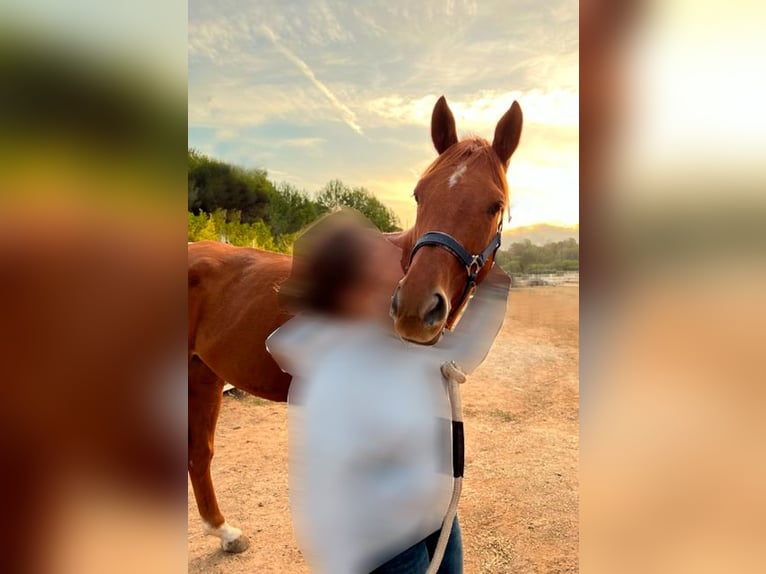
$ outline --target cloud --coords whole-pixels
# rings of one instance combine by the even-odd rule
[[[303,138],[291,138],[275,142],[274,145],[277,147],[306,148],[310,148],[317,147],[326,143],[326,139],[314,137],[305,137]]]
[[[477,130],[489,136],[497,122],[508,109],[514,100],[519,101],[523,110],[525,124],[538,124],[561,127],[576,127],[579,123],[579,95],[574,92],[559,90],[544,92],[537,90],[526,92],[506,92],[488,91],[479,93],[454,101],[448,98],[449,105],[456,119],[458,131]],[[430,126],[432,109],[439,95],[430,94],[419,98],[408,98],[397,95],[388,95],[370,100],[367,105],[367,111],[377,119],[377,123]]]
[[[364,135],[362,130],[358,123],[354,112],[341,102],[325,84],[318,80],[312,70],[306,63],[278,41],[277,37],[272,30],[265,25],[261,25],[261,29],[264,33],[271,41],[276,49],[292,62],[303,74],[328,100],[341,115],[344,122],[352,129],[360,135]]]

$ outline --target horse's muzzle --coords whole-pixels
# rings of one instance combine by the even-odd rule
[[[408,301],[403,301],[401,295],[401,286],[398,286],[392,297],[390,309],[390,314],[393,320],[396,331],[402,339],[412,342],[425,345],[432,345],[438,341],[449,314],[449,303],[444,293],[439,290],[420,300]]]

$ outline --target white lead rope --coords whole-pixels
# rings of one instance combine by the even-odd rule
[[[462,408],[460,396],[459,385],[465,382],[466,376],[453,361],[441,365],[441,371],[448,383],[448,393],[451,406],[453,446],[453,467],[454,481],[452,497],[445,517],[434,554],[426,574],[436,574],[441,564],[452,529],[462,488],[464,461],[464,442]]]

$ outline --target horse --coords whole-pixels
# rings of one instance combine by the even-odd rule
[[[438,155],[419,180],[413,193],[417,206],[417,219],[411,229],[386,235],[390,241],[402,249],[402,277],[391,298],[390,312],[396,332],[402,339],[427,346],[436,343],[444,329],[455,326],[477,284],[482,281],[493,264],[509,196],[506,174],[511,157],[519,143],[523,119],[520,105],[515,100],[496,125],[493,142],[475,136],[458,141],[455,119],[443,95],[435,104],[431,119],[431,138]],[[250,542],[240,529],[227,523],[217,502],[210,471],[214,448],[214,433],[222,401],[224,381],[248,393],[273,401],[286,402],[291,376],[281,371],[264,346],[268,335],[292,317],[279,306],[278,287],[290,274],[293,259],[287,255],[205,241],[188,245],[188,415],[189,435],[188,470],[198,508],[206,533],[219,537],[224,552],[243,552]]]

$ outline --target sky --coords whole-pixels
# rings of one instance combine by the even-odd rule
[[[238,165],[266,169],[272,182],[286,181],[313,194],[333,178],[352,186],[364,186],[395,211],[405,228],[415,221],[415,204],[411,194],[422,172],[437,157],[430,138],[430,114],[439,96],[445,95],[456,120],[458,136],[478,135],[491,140],[498,120],[516,99],[525,113],[521,142],[510,163],[507,177],[511,193],[511,227],[545,223],[570,226],[579,222],[579,170],[578,3],[572,0],[426,1],[345,2],[334,0],[287,2],[280,0],[190,0],[188,38],[188,145],[210,156]]]

